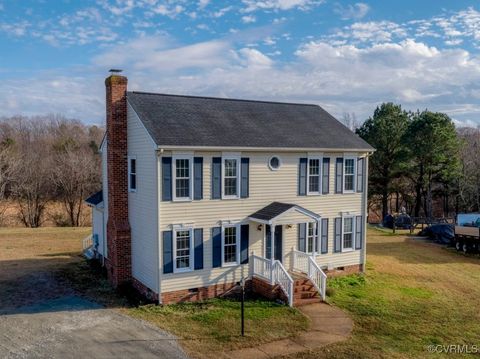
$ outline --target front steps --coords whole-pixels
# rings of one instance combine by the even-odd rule
[[[296,273],[291,275],[294,281],[294,292],[293,305],[296,307],[314,303],[318,303],[322,301],[320,296],[318,292],[309,278],[301,274]]]

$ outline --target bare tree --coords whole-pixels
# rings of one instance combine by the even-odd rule
[[[99,164],[98,158],[95,157],[90,149],[75,149],[69,148],[56,155],[54,160],[53,181],[55,183],[57,191],[57,198],[61,200],[68,216],[70,225],[75,226],[81,226],[81,222],[83,206],[83,201],[87,196],[100,187],[100,181],[98,168]]]

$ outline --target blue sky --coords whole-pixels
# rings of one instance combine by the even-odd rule
[[[427,108],[448,113],[459,125],[480,126],[480,5],[475,1],[413,1],[241,0],[229,2],[208,0],[189,1],[175,0],[93,0],[89,1],[35,0],[10,1],[0,0],[0,116],[59,113],[91,123],[102,123],[104,119],[104,78],[112,67],[122,68],[129,79],[129,89],[172,93],[318,103],[340,119],[345,113],[354,114],[359,121],[365,120],[382,101],[394,101],[411,110]]]

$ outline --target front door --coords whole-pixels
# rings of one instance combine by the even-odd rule
[[[274,250],[274,259],[279,261],[282,262],[282,233],[283,233],[281,224],[276,226],[275,227]],[[266,251],[265,256],[267,259],[271,259],[271,227],[270,225],[266,225],[266,233],[265,237],[266,241]]]

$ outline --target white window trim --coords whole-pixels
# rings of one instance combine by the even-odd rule
[[[311,156],[307,158],[307,195],[321,195],[322,193],[322,187],[323,167],[323,161],[322,157],[318,156]],[[319,162],[319,191],[313,191],[311,192],[309,188],[310,188],[309,183],[310,185],[310,160],[318,160]]]
[[[356,227],[355,229],[356,224],[355,215],[347,214],[349,215],[342,215],[341,232],[341,252],[353,252],[355,248],[355,243]],[[352,220],[352,247],[350,248],[344,248],[344,223],[346,218],[351,218]]]
[[[193,155],[182,155],[178,154],[172,156],[172,200],[178,202],[192,201],[193,197],[193,177],[194,179],[193,172],[194,168],[193,163]],[[190,187],[189,191],[190,197],[176,197],[176,179],[177,181],[176,172],[176,160],[181,160],[184,159],[189,159],[189,187]]]
[[[315,251],[311,252],[307,252],[308,242],[308,229],[309,223],[314,223],[312,222],[307,222],[305,223],[306,227],[306,239],[305,248],[306,252],[305,253],[315,256],[317,256],[321,254],[321,244],[322,222],[322,218],[320,218],[314,222],[316,222],[317,230],[317,234],[315,235],[314,233],[314,241]]]
[[[137,192],[138,184],[138,164],[136,161],[137,161],[136,156],[129,156],[127,157],[128,167],[128,192],[134,193]],[[136,169],[135,176],[135,183],[136,187],[135,188],[131,188],[131,160],[135,160],[135,164]]]
[[[356,180],[357,168],[357,164],[356,157],[352,156],[345,156],[343,160],[343,189],[342,187],[343,193],[356,193]],[[353,190],[346,190],[345,187],[345,171],[346,165],[345,167],[346,160],[353,160],[354,165],[353,178]]]
[[[268,166],[271,171],[278,171],[282,165],[282,161],[280,157],[276,155],[274,155],[270,157],[268,161]],[[272,167],[271,165],[271,161],[273,158],[277,158],[279,162],[279,164],[277,168]]]
[[[240,223],[234,224],[226,224],[222,223],[221,238],[221,263],[222,267],[228,267],[235,266],[239,265],[240,261]],[[225,228],[232,228],[232,227],[236,228],[236,262],[225,262],[224,260],[225,238]]]
[[[240,198],[240,194],[241,188],[240,190],[241,169],[240,160],[241,162],[241,157],[236,155],[223,155],[222,157],[221,172],[221,178],[222,182],[221,185],[221,189],[222,199],[238,199]],[[225,160],[229,160],[230,159],[236,160],[237,172],[237,179],[236,183],[237,189],[237,194],[235,195],[225,195]]]
[[[193,228],[191,227],[184,227],[176,226],[173,230],[173,266],[174,270],[172,271],[175,273],[181,273],[193,271],[194,267],[194,255]],[[186,268],[177,268],[177,232],[180,231],[189,231],[190,243],[190,267]]]

